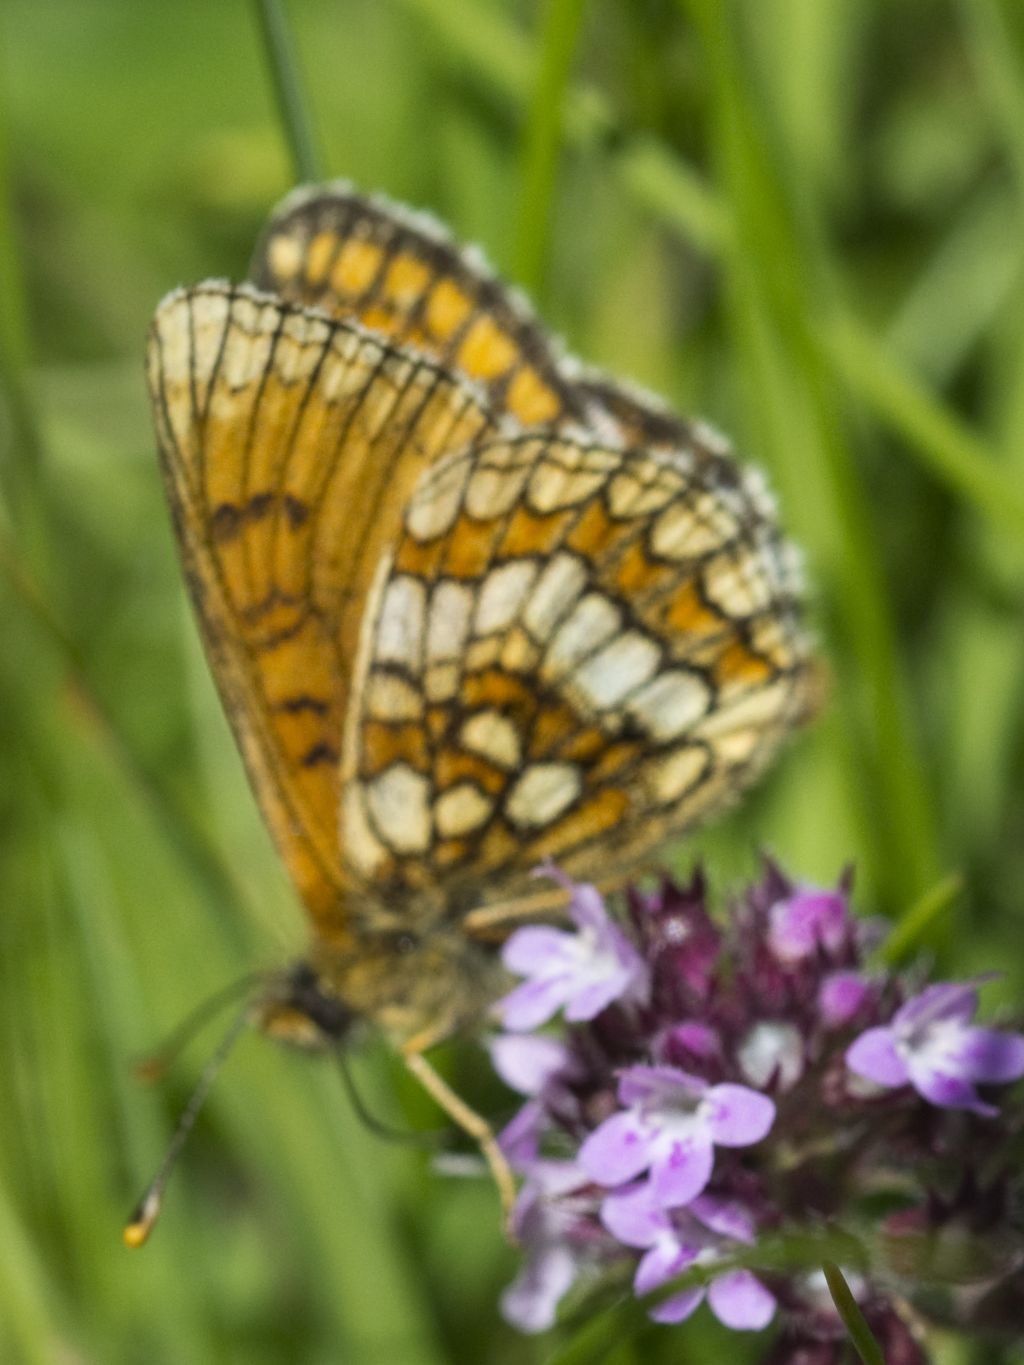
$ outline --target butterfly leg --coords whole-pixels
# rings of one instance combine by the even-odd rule
[[[402,1050],[403,1060],[410,1071],[451,1119],[476,1141],[496,1183],[506,1222],[510,1217],[516,1194],[513,1174],[492,1129],[485,1119],[466,1104],[426,1059],[422,1049],[436,1039],[425,1040],[419,1036],[408,1041]]]

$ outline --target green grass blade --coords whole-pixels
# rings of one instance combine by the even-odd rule
[[[539,66],[526,124],[522,153],[522,175],[513,266],[516,279],[534,294],[539,294],[550,232],[553,199],[564,118],[564,103],[573,59],[586,8],[586,0],[548,0],[540,38]]]
[[[286,13],[284,0],[254,0],[255,11],[261,34],[283,133],[290,151],[296,180],[301,183],[314,183],[325,178],[322,160],[313,130],[310,102],[303,87],[294,41]]]
[[[993,452],[961,422],[917,384],[902,369],[854,320],[847,318],[822,327],[822,343],[835,366],[853,392],[902,437],[906,446],[936,477],[995,524],[1000,525],[1018,537],[1024,535],[1024,491],[1004,475]]]

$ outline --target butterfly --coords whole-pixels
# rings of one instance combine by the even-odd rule
[[[478,1020],[500,987],[493,931],[546,903],[530,874],[548,859],[569,874],[614,885],[666,841],[734,801],[813,706],[815,669],[801,618],[800,572],[759,473],[737,464],[726,441],[704,423],[679,420],[652,397],[562,354],[523,300],[431,218],[337,183],[294,192],[273,215],[257,247],[248,284],[209,282],[171,293],[157,308],[146,365],[162,466],[184,569],[213,673],[263,816],[310,918],[309,958],[274,981],[259,1006],[267,1031],[299,1042],[337,1041],[358,1018],[379,1024],[441,1104],[479,1140],[507,1196],[512,1182],[487,1126],[451,1091],[423,1056],[432,1045]]]

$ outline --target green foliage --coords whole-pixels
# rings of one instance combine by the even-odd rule
[[[156,1090],[135,1085],[129,1064],[199,999],[242,972],[301,951],[303,924],[249,798],[185,605],[157,472],[141,373],[142,338],[156,300],[173,285],[218,275],[240,278],[264,215],[291,183],[290,148],[322,148],[326,171],[432,209],[507,271],[528,277],[543,317],[586,359],[633,377],[728,431],[772,476],[788,527],[806,548],[815,622],[831,677],[824,715],[743,809],[673,853],[678,868],[704,855],[719,886],[743,878],[762,844],[809,878],[829,880],[852,858],[863,912],[912,917],[902,942],[925,943],[951,975],[1000,966],[1006,1001],[1024,990],[1019,940],[1024,859],[1024,543],[1024,21],[1011,0],[875,5],[866,0],[592,0],[293,0],[288,8],[311,132],[289,106],[297,91],[269,66],[261,22],[276,6],[116,0],[6,0],[0,15],[0,673],[0,1075],[0,1359],[20,1362],[473,1363],[542,1362],[557,1346],[523,1341],[496,1322],[495,1299],[514,1269],[488,1184],[433,1175],[415,1149],[391,1149],[358,1126],[329,1065],[282,1054],[256,1037],[241,1045],[202,1116],[150,1247],[128,1254],[119,1226],[156,1163],[204,1053],[198,1044]],[[702,1315],[684,1330],[594,1342],[610,1361],[741,1360],[745,1348]],[[438,1116],[371,1042],[353,1063],[370,1106],[396,1123],[431,1128]],[[493,1113],[505,1106],[467,1042],[448,1061],[463,1091]],[[983,1345],[956,1359],[1004,1360]]]

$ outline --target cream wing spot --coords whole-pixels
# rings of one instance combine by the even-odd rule
[[[517,627],[509,631],[504,638],[499,659],[500,666],[508,672],[526,674],[536,671],[541,652],[526,631]]]
[[[785,679],[779,679],[774,682],[756,688],[732,700],[727,700],[708,716],[698,728],[702,736],[721,736],[733,731],[753,726],[764,730],[778,723],[784,714],[790,699],[790,685]]]
[[[548,648],[542,667],[542,673],[548,677],[559,677],[575,667],[580,660],[606,641],[621,628],[621,610],[602,594],[593,591],[581,599],[566,619],[558,628]]]
[[[428,662],[432,663],[457,659],[463,651],[468,634],[473,602],[471,590],[462,584],[446,581],[438,584],[432,592],[428,625],[426,652]]]
[[[537,576],[538,566],[534,560],[525,559],[512,561],[490,570],[480,588],[474,625],[475,635],[485,635],[506,629],[516,617],[523,600]]]
[[[663,742],[674,738],[694,728],[705,714],[711,702],[711,690],[698,674],[679,669],[670,669],[658,675],[629,700],[626,711],[657,741]]]
[[[485,758],[497,766],[511,771],[516,769],[521,761],[521,740],[517,729],[509,718],[497,710],[489,709],[473,713],[463,723],[460,733],[460,741],[466,749]]]
[[[450,530],[459,513],[465,488],[473,466],[463,455],[431,472],[411,499],[405,520],[407,530],[419,542],[435,539]]]
[[[353,783],[346,788],[341,809],[342,846],[344,854],[363,875],[371,877],[387,862],[388,856],[387,850],[373,831],[367,817],[365,805],[365,792],[361,785]]]
[[[542,642],[547,640],[555,623],[580,595],[586,585],[587,577],[585,566],[576,556],[560,551],[545,566],[523,610],[523,621],[535,639]]]
[[[610,473],[621,464],[621,456],[609,452],[560,444],[552,447],[547,455],[534,468],[527,487],[527,497],[531,507],[542,514],[548,514],[583,503],[605,483]]]
[[[427,778],[405,763],[394,763],[366,786],[368,809],[374,825],[389,848],[399,854],[426,853],[431,842],[430,785]]]
[[[297,238],[277,234],[270,242],[268,252],[268,263],[273,274],[280,278],[289,279],[295,276],[303,263],[303,246]]]
[[[456,695],[459,683],[459,667],[454,661],[430,665],[426,672],[424,683],[426,696],[433,704],[449,700]]]
[[[434,813],[437,830],[442,837],[458,837],[469,833],[483,825],[493,811],[493,803],[474,783],[460,782],[442,794],[435,803]]]
[[[741,764],[747,762],[752,756],[758,744],[764,737],[764,732],[757,729],[746,728],[724,734],[715,741],[715,748],[719,759],[729,764]]]
[[[375,670],[368,680],[366,690],[366,706],[368,714],[374,719],[390,722],[421,720],[423,713],[423,700],[419,691],[403,678],[393,673]]]
[[[573,687],[582,690],[590,704],[599,709],[615,706],[654,675],[660,660],[660,650],[653,640],[635,630],[629,630],[619,635],[576,669],[571,679]]]
[[[576,800],[582,789],[581,775],[576,765],[562,762],[533,764],[524,770],[513,786],[506,801],[505,809],[510,821],[522,828],[540,827],[552,823]]]
[[[681,490],[678,478],[652,461],[639,461],[630,465],[628,469],[614,476],[609,482],[607,495],[609,508],[613,516],[620,518],[629,517],[646,517],[665,506]]]
[[[772,585],[769,574],[769,566],[758,561],[749,556],[719,555],[705,569],[702,577],[704,590],[708,598],[730,616],[750,616],[767,607],[770,603]]]
[[[721,545],[735,530],[735,520],[726,514],[719,501],[707,494],[701,494],[693,499],[674,502],[663,510],[655,521],[650,533],[650,545],[654,554],[663,559],[680,560],[706,554]]]
[[[379,661],[399,664],[415,672],[419,672],[426,610],[426,594],[423,582],[407,575],[398,575],[389,582],[382,601],[378,620],[375,656]]]
[[[652,795],[657,804],[666,804],[676,801],[701,780],[708,763],[707,754],[700,748],[687,746],[673,751],[663,757],[651,761],[648,767],[647,778]]]
[[[515,447],[505,447],[500,450],[489,451],[471,475],[466,489],[465,506],[468,514],[479,520],[490,519],[507,514],[520,499],[530,471],[530,464],[524,463],[523,452],[517,452]],[[518,465],[513,458],[518,454]]]

